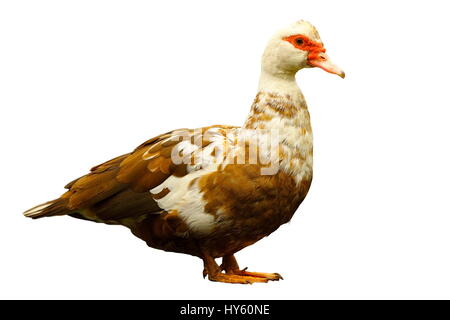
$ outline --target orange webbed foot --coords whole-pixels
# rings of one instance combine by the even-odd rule
[[[261,283],[266,283],[270,280],[269,279],[260,277],[254,277],[246,275],[241,275],[222,273],[218,273],[214,275],[209,275],[208,278],[210,281],[228,283],[246,284]]]
[[[207,276],[210,281],[229,283],[247,284],[260,283],[266,283],[270,281],[277,281],[284,278],[279,273],[272,273],[250,272],[245,269],[240,269],[234,256],[230,255],[224,256],[222,265],[219,267],[216,263],[213,257],[205,253],[203,257],[204,264],[203,277]]]
[[[248,269],[246,268],[242,270],[235,270],[229,271],[229,274],[233,274],[243,276],[248,276],[253,277],[266,279],[268,281],[274,281],[283,280],[283,277],[278,273],[269,273],[253,272],[245,271]]]
[[[247,267],[241,270],[234,256],[235,255],[228,255],[223,257],[223,261],[220,269],[225,272],[226,275],[231,275],[243,277],[258,278],[265,281],[257,281],[261,282],[276,281],[284,279],[280,274],[276,273],[271,273],[253,272],[247,271]]]

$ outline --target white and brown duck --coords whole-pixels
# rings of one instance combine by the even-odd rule
[[[318,67],[328,72],[344,77],[344,72],[330,61],[317,31],[309,22],[299,21],[273,35],[264,51],[258,92],[243,127],[235,127],[219,125],[191,130],[186,129],[169,132],[146,141],[130,153],[118,157],[92,168],[90,172],[66,185],[67,191],[59,198],[32,208],[24,213],[26,217],[37,218],[64,215],[103,223],[124,225],[151,247],[169,251],[189,254],[201,258],[205,264],[203,274],[213,281],[232,283],[251,283],[282,279],[278,273],[251,272],[240,269],[233,254],[268,235],[289,221],[307,194],[312,180],[313,146],[310,118],[305,100],[295,80],[296,73],[303,68]],[[216,263],[215,258],[223,258],[221,266]]]

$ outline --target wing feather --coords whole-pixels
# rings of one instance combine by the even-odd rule
[[[155,200],[165,196],[170,193],[170,189],[164,189],[161,193],[153,195],[148,191],[160,185],[171,176],[182,177],[197,169],[197,167],[191,167],[189,161],[185,163],[173,163],[172,157],[175,147],[180,149],[180,142],[184,139],[185,145],[193,144],[188,149],[188,157],[199,151],[210,144],[212,140],[200,139],[201,145],[194,146],[195,141],[209,128],[229,129],[236,127],[222,126],[214,126],[195,130],[182,129],[169,132],[150,139],[139,146],[132,152],[115,158],[93,167],[89,173],[69,183],[64,187],[69,190],[59,198],[50,203],[58,203],[58,210],[50,210],[53,206],[46,205],[37,211],[33,210],[33,219],[45,216],[69,214],[100,221],[110,221],[138,216],[148,213],[158,213],[163,212]]]

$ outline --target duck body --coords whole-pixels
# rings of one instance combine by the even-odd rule
[[[234,138],[243,132],[249,140],[258,146],[258,142],[254,141],[275,129],[280,133],[281,147],[278,151],[278,159],[273,174],[261,174],[263,168],[269,169],[268,165],[244,163],[224,164],[222,158],[218,165],[213,164],[180,178],[171,178],[150,191],[159,205],[168,213],[169,221],[180,228],[178,236],[173,234],[167,235],[162,232],[149,231],[154,229],[148,225],[158,225],[163,226],[168,216],[150,216],[130,228],[151,246],[166,250],[187,253],[198,256],[202,255],[195,244],[189,242],[191,237],[196,242],[200,242],[202,247],[206,248],[211,256],[215,258],[234,253],[268,235],[289,221],[309,190],[312,178],[312,138],[308,112],[304,104],[296,104],[290,96],[282,96],[272,93],[259,92],[252,106],[251,112],[243,128],[232,128],[224,126],[216,126],[199,130],[203,132],[212,131],[225,139],[222,135],[232,130]],[[249,152],[235,143],[230,146],[238,156]],[[189,230],[186,238],[178,238],[185,230]],[[266,104],[272,105],[272,109],[267,112]],[[224,144],[223,139],[218,139],[220,144]],[[165,195],[163,190],[172,190]],[[295,112],[287,108],[300,109]],[[179,179],[187,179],[182,184]],[[155,234],[163,235],[156,239]],[[166,243],[167,238],[172,240]],[[166,230],[177,229],[173,227]]]
[[[240,269],[233,254],[267,236],[289,221],[307,194],[312,180],[312,158],[313,148],[310,118],[305,100],[295,81],[295,73],[302,67],[307,54],[315,50],[306,39],[318,39],[317,31],[308,23],[301,21],[276,35],[264,52],[259,89],[243,127],[218,125],[196,129],[181,129],[166,133],[146,141],[129,154],[123,155],[92,168],[88,174],[73,181],[66,186],[67,191],[59,198],[25,211],[26,216],[34,218],[62,215],[109,224],[118,224],[128,227],[134,235],[142,239],[151,247],[200,257],[204,263],[204,276],[208,276],[210,280],[233,283],[250,283],[281,279],[280,274],[249,272]],[[310,47],[298,57],[286,36],[299,34]],[[222,266],[217,265],[214,259],[223,257]],[[322,43],[312,41],[319,49]],[[283,56],[294,54],[292,59]]]

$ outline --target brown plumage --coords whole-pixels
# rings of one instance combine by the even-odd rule
[[[308,22],[300,21],[277,33],[270,42],[263,57],[259,90],[243,128],[219,125],[195,129],[181,129],[162,134],[143,143],[130,153],[115,158],[95,167],[87,174],[66,185],[67,191],[59,198],[30,209],[24,213],[27,217],[36,218],[63,215],[109,224],[118,224],[128,227],[134,235],[144,240],[151,247],[200,257],[204,263],[203,275],[214,281],[233,283],[245,283],[264,282],[281,279],[280,274],[251,272],[240,269],[233,254],[270,234],[292,218],[294,213],[307,194],[312,180],[312,136],[309,113],[302,94],[295,82],[295,72],[306,66],[318,66],[330,73],[344,74],[328,60],[317,32]],[[223,257],[222,266],[217,265],[214,259]],[[304,41],[309,46],[303,47]]]

